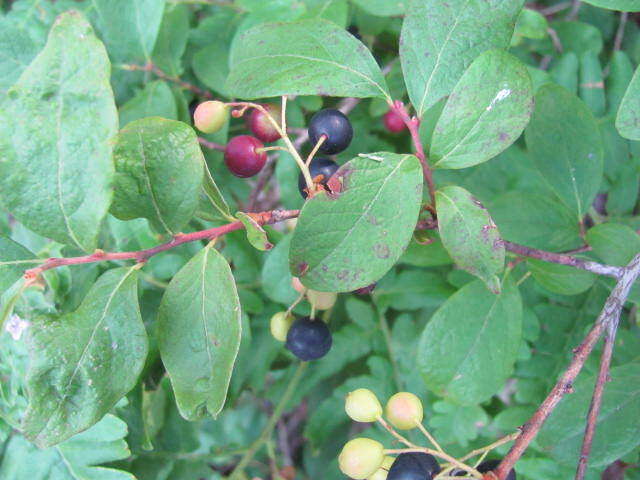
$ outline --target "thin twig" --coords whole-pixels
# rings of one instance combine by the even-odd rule
[[[624,37],[626,24],[628,19],[628,12],[620,12],[620,19],[617,31],[615,36],[613,50],[617,51],[621,49]]]
[[[167,74],[154,64],[149,61],[146,65],[129,64],[125,64],[121,66],[122,69],[132,71],[137,71],[150,72],[154,74],[159,78],[176,84],[185,89],[205,98],[213,98],[212,93],[188,82],[184,81],[178,77],[171,76]]]
[[[256,209],[258,198],[275,171],[275,160],[277,156],[273,156],[269,156],[265,165],[258,175],[254,185],[249,196],[246,209],[249,213]]]
[[[623,267],[617,283],[607,300],[596,322],[583,341],[574,351],[573,359],[565,372],[531,418],[522,428],[522,433],[516,440],[513,446],[495,471],[495,475],[498,480],[505,480],[508,474],[534,438],[548,417],[553,411],[564,395],[572,391],[572,385],[587,359],[603,332],[608,329],[613,322],[617,321],[633,284],[640,274],[640,253],[627,266]]]
[[[538,12],[545,16],[550,16],[554,15],[554,14],[567,9],[572,5],[572,1],[565,1],[549,7],[538,10],[540,11]]]
[[[576,20],[577,17],[582,4],[580,0],[573,0],[572,3],[571,9],[566,18],[567,21],[571,21]]]
[[[209,141],[204,138],[200,137],[198,137],[198,142],[204,147],[212,150],[216,150],[224,152],[225,150],[225,145]]]

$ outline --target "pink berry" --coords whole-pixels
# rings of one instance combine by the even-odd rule
[[[266,151],[257,151],[265,146],[257,138],[246,135],[241,135],[233,138],[227,143],[224,156],[225,162],[229,170],[236,176],[243,178],[251,177],[259,172],[265,164],[267,157]]]
[[[392,133],[397,133],[401,132],[407,128],[401,116],[394,110],[390,109],[383,117],[383,122],[387,130]]]
[[[197,128],[204,133],[213,133],[219,131],[227,120],[228,114],[228,107],[225,103],[218,101],[206,101],[197,106],[194,112],[194,123]]]
[[[257,109],[253,109],[248,119],[248,126],[252,133],[260,140],[265,143],[277,141],[281,136],[277,130],[265,114],[261,111]],[[277,105],[267,104],[264,107],[271,116],[279,125],[281,122],[281,109]]]

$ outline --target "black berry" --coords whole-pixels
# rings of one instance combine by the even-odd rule
[[[346,149],[349,145],[353,136],[353,129],[349,120],[343,113],[335,109],[324,109],[314,114],[310,121],[308,131],[311,144],[315,145],[324,134],[327,137],[319,149],[322,153],[329,154],[336,154]]]
[[[481,473],[486,473],[495,470],[498,466],[501,460],[486,460],[478,465],[477,470]],[[516,480],[516,474],[514,470],[511,470],[507,476],[506,480]],[[453,472],[453,476],[464,476],[467,474],[461,470],[456,470]]]
[[[396,458],[388,472],[387,480],[430,480],[440,472],[440,466],[432,455],[420,452],[413,452],[409,453],[402,453]]]
[[[326,324],[320,320],[313,320],[309,317],[302,317],[294,322],[291,326],[288,332],[285,347],[301,360],[306,361],[319,359],[328,353],[332,344],[332,335]]]
[[[335,162],[327,158],[319,157],[314,157],[309,166],[310,174],[313,180],[320,175],[324,176],[319,183],[326,187],[329,178],[338,170],[339,166]],[[298,186],[301,196],[306,199],[308,195],[305,190],[306,186],[304,176],[300,173],[298,181]]]
[[[241,135],[233,138],[228,142],[225,148],[224,159],[229,170],[236,176],[243,178],[250,177],[258,173],[263,167],[266,161],[267,156],[265,151],[260,152],[256,150],[264,147],[263,143],[256,138],[246,135]]]

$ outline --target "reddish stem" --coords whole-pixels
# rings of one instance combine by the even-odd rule
[[[427,159],[419,133],[420,120],[416,117],[410,117],[410,116],[403,102],[398,100],[392,103],[391,107],[402,119],[409,130],[414,146],[416,152],[416,156],[419,160],[422,166],[424,179],[428,187],[431,203],[435,208],[435,186],[432,171]]]
[[[198,142],[204,147],[209,149],[221,151],[225,152],[225,145],[219,144],[220,143],[211,142],[201,137],[198,137]]]
[[[233,231],[244,228],[242,222],[236,221],[222,226],[186,234],[178,234],[169,242],[148,249],[137,251],[107,253],[99,250],[90,255],[66,258],[50,258],[39,266],[25,272],[24,277],[28,280],[34,281],[40,273],[56,267],[114,260],[135,260],[139,262],[144,262],[156,254],[176,247],[183,244],[200,240],[210,240],[221,236]],[[273,211],[250,214],[260,225],[275,223],[298,216],[299,210],[275,210]]]
[[[154,73],[158,77],[162,79],[176,84],[183,88],[203,97],[208,99],[213,98],[212,93],[198,87],[197,86],[182,80],[178,77],[171,76],[167,74],[154,64],[149,61],[146,65],[129,64],[125,65],[124,69],[132,71],[141,71]]]

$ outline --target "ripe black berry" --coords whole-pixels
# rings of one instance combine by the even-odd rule
[[[324,186],[326,186],[329,179],[338,169],[340,167],[335,162],[327,158],[319,157],[314,157],[309,166],[310,174],[313,180],[320,175],[324,176],[320,182]],[[308,195],[305,190],[306,186],[304,176],[300,173],[298,181],[298,186],[301,196],[306,199]]]
[[[322,153],[329,154],[336,154],[346,149],[349,145],[353,136],[353,130],[350,122],[346,116],[338,110],[334,109],[324,109],[314,114],[310,121],[308,131],[310,140],[313,146],[318,142],[323,134],[327,137],[319,149]]]
[[[388,472],[387,480],[430,480],[440,472],[440,466],[432,455],[420,452],[413,452],[409,453],[402,453],[397,457]]]
[[[319,359],[328,353],[332,344],[332,335],[326,324],[320,320],[313,320],[309,317],[302,317],[294,322],[291,326],[288,332],[285,347],[301,360],[306,361]]]
[[[263,143],[253,137],[246,135],[241,135],[233,138],[226,144],[224,157],[225,162],[229,170],[236,176],[243,178],[250,177],[258,173],[264,166],[267,156],[265,151],[257,152],[256,150],[264,147]]]
[[[481,473],[486,473],[495,470],[499,464],[501,460],[486,460],[478,465],[477,470]],[[516,480],[516,472],[512,469],[507,476],[506,480]],[[467,474],[461,470],[456,470],[453,472],[453,476],[464,476]]]

